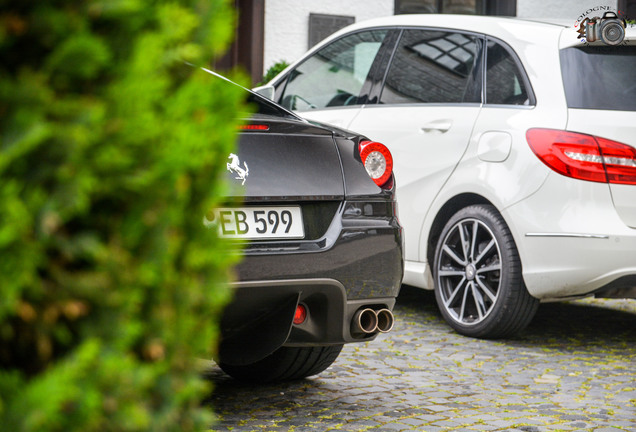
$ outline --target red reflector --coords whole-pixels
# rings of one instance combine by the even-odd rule
[[[301,324],[306,320],[307,314],[307,310],[305,306],[301,304],[299,304],[296,309],[293,321],[293,323],[297,325]]]
[[[237,127],[241,130],[255,130],[264,131],[269,130],[269,126],[268,125],[260,124],[247,124],[243,125],[240,125]]]
[[[606,139],[584,134],[559,130],[534,128],[527,131],[526,136],[528,143],[533,151],[543,163],[553,170],[561,174],[572,178],[596,182],[626,184],[636,184],[636,149],[628,145]]]
[[[384,145],[380,143],[371,141],[361,141],[359,145],[359,149],[361,160],[368,174],[377,185],[381,187],[387,186],[388,182],[391,178],[393,166],[393,161],[392,156],[388,148]]]

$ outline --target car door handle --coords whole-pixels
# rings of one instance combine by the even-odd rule
[[[422,132],[428,132],[437,131],[443,133],[447,132],[451,128],[452,124],[452,120],[448,119],[444,119],[440,120],[436,120],[429,123],[425,125],[421,128]]]

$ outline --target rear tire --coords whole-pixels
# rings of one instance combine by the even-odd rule
[[[540,302],[529,294],[523,282],[521,261],[512,235],[504,220],[494,207],[489,205],[473,205],[460,210],[448,221],[441,234],[437,244],[434,263],[435,293],[437,304],[445,320],[459,333],[467,336],[479,338],[500,338],[512,336],[526,327],[535,315]]]
[[[237,380],[264,383],[294,380],[305,378],[319,373],[325,370],[336,360],[344,345],[331,345],[329,346],[301,347],[281,347],[265,358],[254,363],[246,365],[229,365],[222,362],[219,365],[224,372]]]

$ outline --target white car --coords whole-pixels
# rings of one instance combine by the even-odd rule
[[[558,24],[499,17],[444,15],[400,15],[354,24],[329,37],[263,87],[255,89],[311,120],[326,122],[364,134],[387,145],[393,153],[400,218],[405,231],[405,284],[435,290],[437,302],[445,319],[457,331],[468,336],[488,338],[505,337],[517,333],[531,321],[540,302],[570,299],[585,296],[636,298],[636,33],[620,19],[614,18],[598,38],[608,39],[591,43],[582,38],[571,22]],[[611,17],[580,25],[608,25]]]

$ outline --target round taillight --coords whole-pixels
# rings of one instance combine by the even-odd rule
[[[368,174],[377,185],[381,187],[387,184],[391,177],[393,168],[393,158],[388,148],[384,145],[380,143],[371,141],[360,141],[359,148],[361,160]]]
[[[297,305],[293,321],[293,323],[297,325],[301,324],[306,320],[307,316],[307,309],[304,305],[300,304],[298,305]]]

